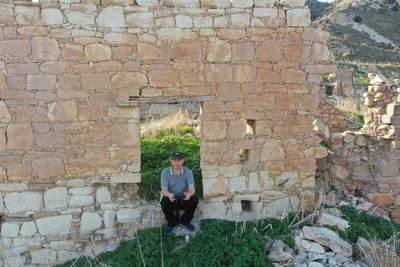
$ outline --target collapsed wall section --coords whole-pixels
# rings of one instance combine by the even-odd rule
[[[303,0],[215,0],[191,1],[169,0],[160,3],[155,0],[121,0],[117,1],[83,0],[61,0],[36,3],[28,1],[0,1],[0,213],[4,214],[1,232],[2,264],[16,266],[27,263],[48,264],[67,260],[82,254],[91,254],[90,243],[94,241],[99,250],[109,249],[109,244],[131,235],[136,229],[159,223],[160,214],[144,207],[137,196],[140,171],[139,107],[131,104],[129,100],[134,99],[213,96],[215,100],[202,103],[201,149],[204,198],[203,217],[235,218],[247,210],[254,217],[278,216],[291,210],[310,209],[314,206],[316,157],[323,154],[312,131],[312,122],[318,113],[321,74],[333,72],[332,58],[326,45],[328,34],[310,26],[310,13]]]

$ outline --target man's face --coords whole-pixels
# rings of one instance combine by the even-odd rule
[[[176,160],[171,160],[171,163],[174,169],[178,170],[182,167],[184,163],[184,159],[174,159]]]

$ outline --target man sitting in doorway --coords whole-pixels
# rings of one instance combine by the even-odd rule
[[[183,154],[179,152],[174,152],[171,156],[171,166],[164,169],[161,173],[161,185],[163,197],[161,201],[161,206],[168,224],[164,231],[166,234],[170,234],[174,229],[174,227],[180,224],[184,225],[189,231],[194,231],[195,227],[191,223],[193,216],[198,204],[198,199],[195,194],[194,178],[191,170],[183,166],[185,160]],[[180,218],[179,209],[185,210],[183,214]]]

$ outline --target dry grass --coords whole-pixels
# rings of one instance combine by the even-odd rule
[[[350,97],[345,98],[337,97],[333,97],[332,99],[334,103],[334,106],[339,110],[346,116],[353,121],[357,122],[361,127],[364,123],[364,118],[363,118],[366,111],[366,108],[362,101],[364,100]]]
[[[392,238],[383,244],[377,240],[369,241],[367,246],[357,246],[360,250],[362,257],[363,261],[365,261],[369,266],[378,267],[398,267],[400,263],[400,258],[392,248],[396,246],[395,242],[396,238]],[[390,245],[387,243],[395,243]]]
[[[190,113],[181,111],[175,114],[163,117],[154,118],[148,119],[142,124],[141,129],[141,136],[146,138],[153,137],[159,137],[169,135],[181,135],[188,132],[190,133],[192,128],[196,128],[197,121],[191,118]]]

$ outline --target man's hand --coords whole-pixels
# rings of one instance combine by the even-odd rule
[[[189,197],[191,197],[189,193],[188,192],[184,192],[184,197],[185,195],[184,200],[187,201],[191,198]]]
[[[175,202],[176,200],[176,199],[173,193],[170,193],[168,196],[168,197],[171,202]]]

